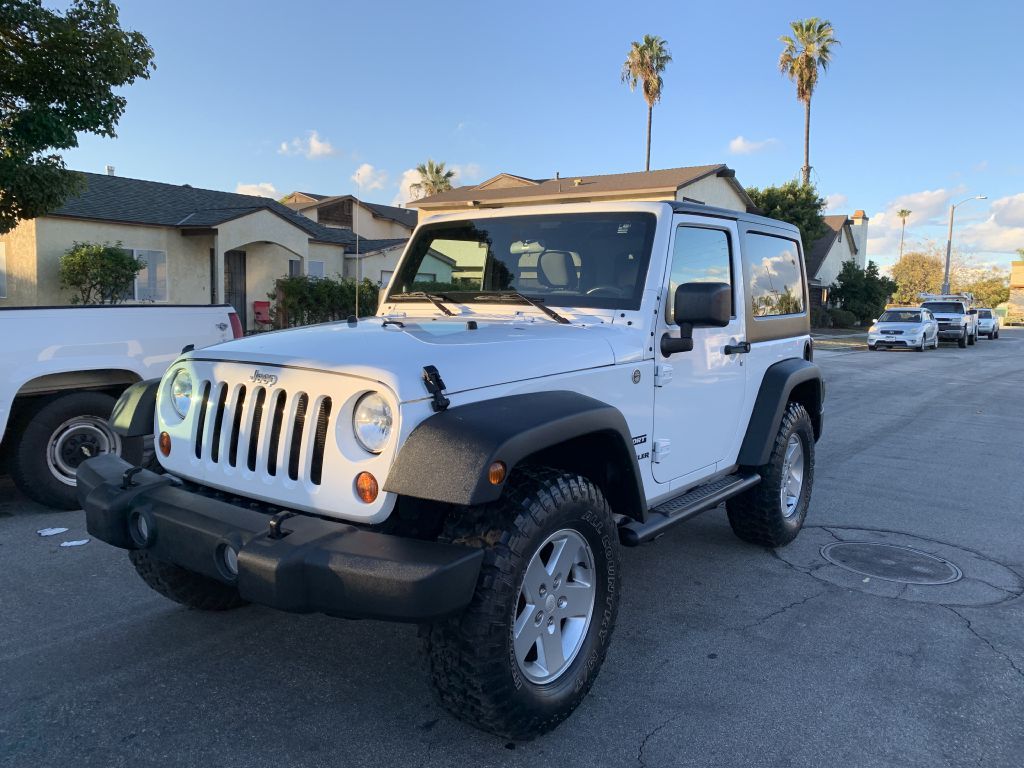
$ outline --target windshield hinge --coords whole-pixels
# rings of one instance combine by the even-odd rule
[[[673,379],[673,368],[670,364],[661,363],[655,366],[655,379],[654,383],[656,387],[663,387]]]
[[[436,367],[432,365],[428,365],[423,368],[423,380],[428,392],[433,397],[432,406],[433,410],[438,413],[446,410],[450,404],[450,400],[441,393],[445,388],[445,384]]]

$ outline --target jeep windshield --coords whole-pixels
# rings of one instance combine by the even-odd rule
[[[639,309],[657,220],[653,214],[634,212],[574,213],[496,217],[427,224],[419,230],[396,274],[388,295],[388,301],[424,301],[424,293],[462,304],[501,302],[516,293],[547,306],[625,309]]]
[[[926,302],[921,305],[922,307],[930,310],[934,313],[957,314],[964,314],[964,308],[962,304],[958,302]]]
[[[910,311],[896,311],[890,310],[882,313],[877,322],[886,323],[917,323],[921,322],[921,313]]]

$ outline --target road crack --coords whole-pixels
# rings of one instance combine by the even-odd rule
[[[793,602],[771,612],[752,623],[738,627],[739,631],[744,631],[762,625],[771,619],[788,611],[804,604],[815,598],[820,597],[827,594],[828,590],[826,589],[799,600]]]
[[[1021,679],[1024,679],[1024,669],[1017,665],[1013,658],[1004,652],[998,649],[990,640],[975,629],[971,620],[954,608],[948,605],[941,606],[962,620],[969,631],[980,640],[996,655],[1005,660]]]
[[[636,758],[638,765],[647,767],[643,757],[648,741],[658,733],[681,716],[677,716],[668,719],[663,722],[650,731],[645,734],[640,744]]]

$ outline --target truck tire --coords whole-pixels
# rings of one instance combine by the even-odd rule
[[[146,462],[146,438],[122,439],[109,428],[108,420],[116,400],[110,394],[91,391],[78,391],[39,400],[35,407],[24,410],[7,435],[12,442],[10,456],[10,473],[20,491],[38,503],[57,509],[76,509],[80,507],[76,493],[75,473],[79,464],[87,458],[105,453],[114,453],[133,463]],[[152,440],[149,451],[152,456]]]
[[[151,553],[145,550],[131,550],[128,555],[137,572],[146,584],[164,597],[193,609],[212,611],[223,611],[239,607],[246,604],[235,588],[168,562],[153,557]]]
[[[448,521],[441,539],[484,548],[485,554],[474,597],[462,615],[422,627],[429,670],[442,704],[455,716],[479,728],[511,739],[529,739],[553,729],[571,714],[589,691],[603,662],[615,623],[621,585],[617,531],[610,507],[598,487],[582,476],[544,468],[516,469],[498,502],[470,508]]]
[[[966,328],[961,336],[958,340],[958,347],[962,349],[966,348],[968,343],[967,333]]]
[[[967,343],[972,346],[976,344],[977,337],[976,333],[968,336],[968,340]]]
[[[810,416],[802,405],[791,402],[784,413],[768,463],[756,469],[762,479],[760,483],[749,490],[727,501],[728,518],[733,531],[743,541],[767,547],[778,547],[789,543],[798,535],[806,517],[813,481],[815,440]]]

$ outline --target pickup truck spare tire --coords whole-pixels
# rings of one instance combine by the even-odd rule
[[[38,503],[58,509],[78,509],[80,505],[76,495],[75,473],[79,464],[88,458],[105,453],[115,453],[133,464],[142,464],[146,459],[146,438],[121,438],[109,427],[108,420],[116,401],[110,394],[93,391],[76,391],[40,400],[24,410],[14,426],[10,460],[11,475],[20,490]]]
[[[463,509],[449,520],[441,539],[484,548],[485,554],[475,593],[464,614],[424,626],[423,632],[430,673],[442,703],[452,714],[482,729],[512,739],[528,739],[553,729],[577,707],[592,686],[606,653],[615,622],[621,587],[617,531],[610,507],[598,487],[582,476],[550,469],[516,469],[498,502]]]

